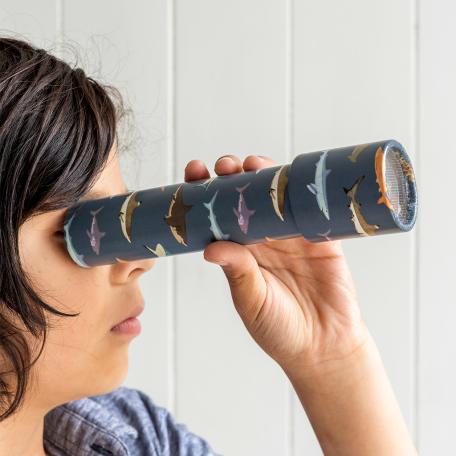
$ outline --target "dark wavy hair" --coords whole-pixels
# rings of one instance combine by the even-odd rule
[[[112,146],[118,139],[116,124],[130,110],[126,108],[119,90],[96,81],[85,74],[83,69],[74,67],[43,49],[34,46],[26,40],[10,37],[0,37],[0,267],[0,352],[3,359],[0,375],[0,422],[21,408],[30,380],[30,370],[43,351],[47,332],[46,311],[66,318],[80,315],[62,313],[42,300],[33,288],[30,279],[22,268],[19,255],[18,236],[20,225],[33,215],[71,206],[90,189],[105,166]],[[37,341],[43,339],[37,358],[31,360],[33,353],[21,329],[16,327],[10,316],[18,318]],[[7,381],[6,374],[13,378],[12,382]],[[6,365],[10,370],[3,370]]]

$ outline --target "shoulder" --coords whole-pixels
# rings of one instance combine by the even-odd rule
[[[50,411],[45,418],[45,438],[48,442],[61,447],[76,442],[87,451],[95,451],[101,454],[150,455],[179,455],[191,456],[202,455],[206,456],[216,455],[205,440],[189,431],[186,425],[177,422],[167,409],[156,404],[150,396],[138,389],[121,386],[111,392],[96,396],[92,396],[64,404]],[[68,448],[63,448],[71,454]],[[75,451],[74,446],[71,450]]]

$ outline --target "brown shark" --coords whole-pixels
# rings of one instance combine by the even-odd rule
[[[365,143],[367,144],[363,144],[355,146],[353,150],[350,155],[347,156],[347,157],[352,163],[356,163],[358,157],[366,148],[369,144],[370,143]]]
[[[187,246],[187,242],[186,223],[185,219],[186,213],[190,211],[193,205],[186,205],[183,201],[183,192],[182,188],[184,184],[181,184],[173,194],[168,213],[164,218],[165,222],[170,226],[170,229],[175,239],[181,244]]]
[[[287,164],[279,168],[274,174],[268,194],[271,198],[274,210],[278,217],[284,222],[284,215],[285,193],[286,187],[288,183],[288,177],[287,173],[290,166],[291,165]]]
[[[122,205],[119,214],[119,218],[121,225],[122,232],[127,241],[131,243],[131,239],[132,219],[134,210],[139,206],[140,206],[141,202],[136,200],[136,191],[128,195]]]
[[[361,235],[374,235],[380,227],[374,224],[369,224],[365,219],[361,211],[361,204],[356,199],[356,195],[360,184],[365,176],[361,175],[349,189],[343,188],[346,194],[351,200],[348,206],[352,213],[351,219],[354,224],[356,231]]]
[[[157,249],[152,249],[152,248],[146,245],[143,246],[148,250],[152,252],[158,257],[162,257],[167,256],[167,252],[165,248],[159,243],[157,243],[156,248]]]

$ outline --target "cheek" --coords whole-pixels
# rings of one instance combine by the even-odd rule
[[[38,380],[39,396],[57,404],[81,397],[103,393],[118,385],[125,377],[128,364],[128,344],[117,339],[109,331],[114,322],[115,315],[110,282],[110,265],[87,269],[75,264],[68,254],[64,240],[59,241],[49,233],[45,236],[39,230],[29,229],[20,239],[19,243],[22,266],[29,278],[34,289],[44,301],[56,309],[66,313],[81,313],[74,317],[63,317],[44,311],[50,325],[44,349],[34,367]],[[39,342],[37,349],[42,346]]]
[[[49,317],[55,327],[49,329],[44,351],[37,364],[41,392],[43,397],[51,397],[59,403],[91,395],[101,394],[114,388],[124,380],[128,369],[128,344],[119,342],[109,331],[113,317],[107,308],[106,295],[101,287],[97,288],[87,282],[79,285],[75,288],[69,287],[58,297],[66,308],[60,305],[58,309],[70,313],[77,310],[81,315],[74,317],[63,317],[55,316]]]

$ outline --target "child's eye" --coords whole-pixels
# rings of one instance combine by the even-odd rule
[[[56,234],[60,236],[64,236],[64,231],[62,230],[58,230],[60,231],[56,231]]]

